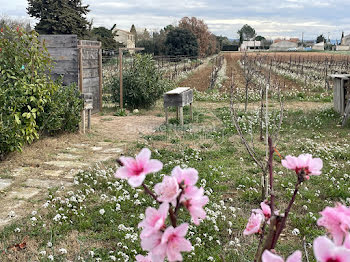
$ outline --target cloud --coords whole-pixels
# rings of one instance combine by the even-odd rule
[[[174,24],[185,16],[194,16],[205,21],[213,33],[233,38],[238,37],[236,33],[241,26],[248,24],[254,27],[257,33],[269,37],[285,36],[300,37],[303,31],[305,39],[314,39],[320,34],[331,35],[334,39],[339,38],[342,30],[350,34],[350,20],[347,13],[350,8],[350,0],[344,0],[246,0],[242,1],[222,0],[141,0],[83,0],[83,4],[90,4],[88,18],[94,20],[94,26],[103,26],[110,27],[114,24],[123,29],[129,29],[133,23],[138,28],[148,28],[152,30],[158,30],[169,24]],[[26,12],[27,0],[0,0],[1,12],[13,17],[29,18]]]

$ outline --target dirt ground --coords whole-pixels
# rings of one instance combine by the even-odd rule
[[[204,91],[208,89],[210,85],[211,74],[212,70],[212,66],[211,65],[207,65],[198,70],[190,75],[187,79],[182,80],[179,84],[179,86],[184,86],[194,88],[199,91]]]

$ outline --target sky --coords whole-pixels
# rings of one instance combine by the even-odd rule
[[[88,4],[90,11],[88,15],[89,20],[93,19],[94,27],[103,26],[111,28],[115,23],[119,29],[130,30],[132,24],[135,24],[136,28],[146,28],[152,31],[157,31],[169,24],[175,25],[184,16],[194,16],[205,21],[212,33],[230,38],[238,38],[237,32],[245,23],[253,27],[258,35],[273,39],[281,37],[297,37],[301,39],[303,32],[305,40],[314,40],[318,35],[323,34],[331,39],[340,39],[342,31],[350,35],[350,0],[230,0],[190,0],[186,1],[178,0],[123,0],[119,1],[113,0],[83,0],[83,4]],[[27,0],[0,0],[0,15],[18,19],[27,19],[34,25],[35,21],[26,14]]]

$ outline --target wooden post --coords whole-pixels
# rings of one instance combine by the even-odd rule
[[[180,122],[181,126],[185,125],[184,124],[183,113],[183,108],[181,105],[179,108]]]
[[[91,109],[86,110],[88,111],[88,125],[87,123],[88,130],[91,130]]]
[[[164,107],[165,113],[166,125],[168,125],[168,107],[166,106]]]
[[[79,88],[81,95],[83,92],[83,56],[82,47],[79,47],[79,65],[78,63],[79,69]],[[83,121],[82,125],[83,133],[85,133],[85,109],[83,109],[82,113],[81,111],[81,116]],[[79,45],[81,45],[81,41],[79,41]]]
[[[190,113],[191,121],[193,121],[193,114],[192,103],[190,103]]]
[[[79,88],[81,93],[83,93],[83,50],[81,46],[79,49]],[[81,41],[79,41],[79,45],[81,45]]]
[[[86,123],[86,110],[84,109],[82,113],[83,117],[83,132],[85,135]]]
[[[99,107],[100,111],[102,111],[103,103],[102,94],[103,96],[103,80],[102,63],[102,44],[98,52],[99,60],[99,64],[98,62],[99,68]]]
[[[120,108],[122,111],[123,107],[123,80],[122,73],[123,67],[122,63],[123,55],[123,49],[121,48],[119,48],[119,62],[120,84]]]

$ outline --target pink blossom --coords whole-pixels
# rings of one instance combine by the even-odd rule
[[[247,224],[245,229],[243,233],[245,235],[249,235],[257,233],[260,231],[261,222],[264,220],[264,216],[260,213],[257,213],[253,212],[250,217]]]
[[[146,256],[138,255],[135,257],[137,262],[152,262],[151,256],[149,255]]]
[[[147,237],[141,237],[141,246],[143,250],[147,251],[152,252],[153,249],[157,247],[157,246],[161,244],[162,234],[162,232],[160,231],[156,231],[158,232],[155,232],[149,236]]]
[[[350,249],[350,234],[348,233],[347,232],[344,242],[344,247],[348,249]]]
[[[284,259],[281,257],[275,254],[274,254],[268,250],[265,250],[262,256],[262,262],[284,262]],[[302,262],[302,253],[298,250],[291,255],[287,258],[286,262]]]
[[[179,185],[183,183],[184,186],[193,186],[197,183],[198,177],[198,172],[196,169],[192,168],[181,169],[179,166],[176,166],[172,171],[172,176],[176,178]]]
[[[265,203],[266,202],[261,202],[260,206],[264,216],[268,219],[271,217],[271,210],[270,206]]]
[[[319,214],[323,215],[318,219],[317,224],[324,227],[332,234],[335,245],[342,245],[345,237],[347,236],[350,228],[350,209],[343,205],[337,204],[335,208],[327,207]]]
[[[192,250],[191,242],[184,238],[186,234],[189,226],[187,223],[184,223],[174,229],[171,225],[166,229],[163,235],[161,240],[161,244],[152,250],[152,254],[161,256],[166,255],[169,262],[176,261],[181,261],[183,260],[182,256],[180,252],[188,252]]]
[[[297,157],[292,156],[288,155],[283,161],[282,159],[282,165],[288,169],[294,170],[297,174],[301,171],[303,170],[304,171],[306,175],[320,175],[323,164],[322,160],[319,158],[312,158],[312,154],[302,154]]]
[[[199,225],[200,223],[199,219],[205,219],[206,215],[206,211],[202,208],[209,202],[208,196],[204,196],[204,189],[202,188],[198,188],[194,186],[190,186],[185,189],[185,193],[181,196],[181,201],[183,204],[188,210],[189,211],[193,221],[195,225]]]
[[[143,229],[140,236],[142,238],[147,237],[163,228],[166,220],[169,208],[169,204],[167,203],[162,203],[159,208],[158,210],[149,206],[146,210],[146,216],[144,220],[139,223],[138,227],[142,227]]]
[[[151,155],[151,151],[147,148],[143,148],[140,152],[135,159],[130,157],[120,157],[120,160],[123,166],[119,168],[115,174],[115,178],[128,179],[129,184],[133,187],[137,187],[142,184],[147,174],[152,173],[158,172],[162,169],[163,165],[159,160],[150,159]]]
[[[320,262],[350,262],[350,250],[342,246],[338,246],[336,245],[329,239],[325,236],[321,236],[321,237],[316,238],[313,243],[314,254],[317,261]]]
[[[176,204],[176,199],[181,191],[180,191],[178,183],[176,178],[174,177],[168,176],[164,176],[162,183],[159,183],[155,185],[154,189],[156,193],[159,197],[158,198],[159,201],[164,202],[172,203],[174,207]]]

